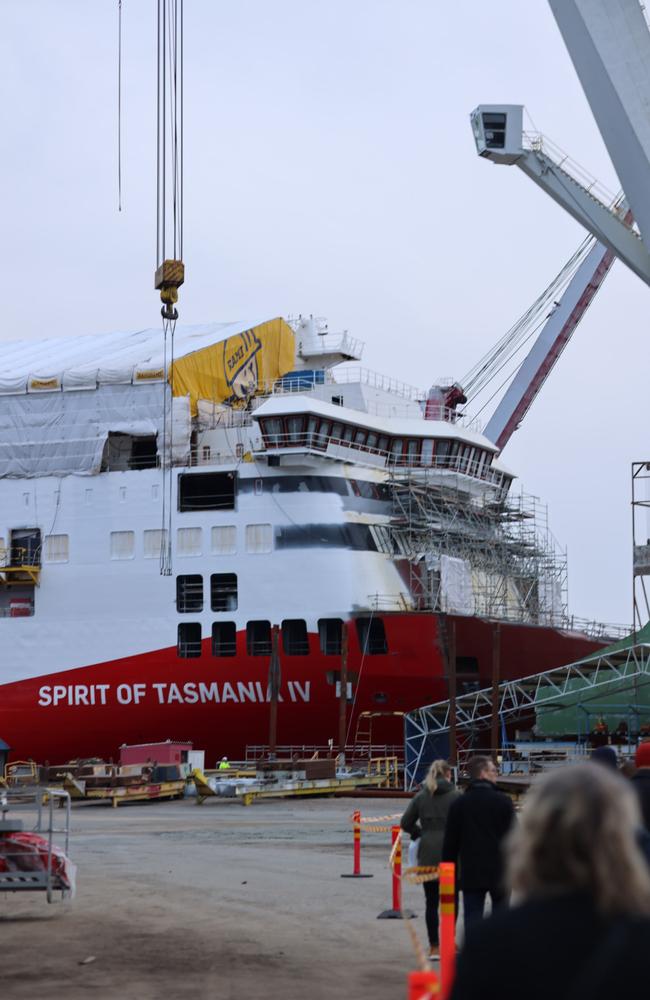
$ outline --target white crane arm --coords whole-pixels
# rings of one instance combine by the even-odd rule
[[[644,240],[650,244],[650,115],[650,36],[639,0],[549,0],[550,6],[633,214]]]
[[[523,108],[517,105],[481,105],[470,116],[479,155],[498,163],[516,165],[643,280],[650,285],[650,255],[635,229],[625,219],[629,218],[627,203],[620,199],[608,204],[598,197],[595,183],[582,181],[572,168],[568,157],[552,153],[553,145],[539,135],[531,136],[524,133],[522,128]]]
[[[614,258],[613,252],[597,241],[576,272],[534,343],[484,430],[485,436],[501,450],[521,423],[606,276]]]

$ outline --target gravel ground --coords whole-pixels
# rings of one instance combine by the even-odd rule
[[[403,921],[377,921],[377,913],[390,906],[389,833],[368,835],[363,846],[363,867],[375,877],[361,880],[339,878],[353,868],[349,813],[358,806],[364,815],[400,814],[406,803],[399,800],[262,800],[247,808],[236,802],[210,801],[198,808],[193,800],[125,805],[115,810],[104,805],[84,804],[73,807],[71,854],[78,867],[77,894],[73,901],[48,905],[43,894],[0,894],[0,994],[4,1000],[75,998],[135,1000],[191,998],[340,998],[392,1000],[405,996],[407,971],[415,967],[412,945]],[[417,912],[417,934],[424,941],[424,909],[422,888],[405,886],[404,904]]]

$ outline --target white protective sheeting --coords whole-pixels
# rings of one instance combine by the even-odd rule
[[[77,391],[66,392],[56,391],[15,395],[0,395],[0,477],[30,478],[39,476],[98,473],[101,469],[104,449],[109,433],[127,434],[135,437],[156,436],[158,452],[162,459],[164,437],[169,453],[169,443],[173,446],[173,461],[181,463],[189,456],[191,418],[188,399],[182,397],[174,399],[172,408],[169,387],[161,382],[142,385],[104,385],[93,392]],[[167,395],[167,434],[163,436],[164,391]]]
[[[100,335],[55,338],[27,341],[11,341],[3,343],[0,358],[0,394],[40,393],[65,389],[93,389],[98,386],[162,380],[164,375],[164,341],[161,327],[139,331],[117,332]],[[175,328],[174,355],[176,360],[263,323],[257,318],[251,322],[214,323]],[[170,359],[170,345],[168,341],[167,363]]]
[[[469,615],[474,613],[474,604],[471,569],[466,560],[448,556],[440,555],[440,602],[442,610],[448,613],[463,614]]]

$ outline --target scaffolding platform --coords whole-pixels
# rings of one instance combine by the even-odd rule
[[[583,659],[570,664],[518,679],[503,681],[494,688],[485,688],[457,697],[454,702],[447,700],[419,708],[407,714],[405,721],[405,788],[413,788],[421,778],[425,765],[436,757],[447,755],[442,742],[447,740],[453,726],[460,746],[473,747],[477,734],[490,729],[496,716],[500,725],[534,713],[540,708],[565,707],[613,692],[623,691],[634,685],[650,684],[650,623],[627,638]]]

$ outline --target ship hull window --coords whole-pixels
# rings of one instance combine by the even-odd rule
[[[179,491],[178,510],[183,511],[212,510],[231,510],[235,508],[237,477],[236,471],[221,473],[200,473],[180,474],[179,479]]]
[[[56,535],[46,535],[44,541],[44,562],[51,563],[67,563],[69,560],[69,537],[66,533]]]
[[[276,530],[276,549],[301,549],[331,547],[349,549],[356,551],[378,551],[368,525],[350,523],[341,525],[335,524],[312,524],[279,526]]]
[[[177,654],[179,658],[197,658],[201,656],[201,624],[192,622],[194,623],[182,623],[178,625],[177,642]]]
[[[374,616],[370,618],[360,618],[356,620],[356,624],[357,634],[361,651],[363,655],[380,655],[388,653],[388,647],[383,619]]]
[[[202,528],[198,527],[177,528],[177,556],[200,556],[202,553]]]
[[[342,639],[343,621],[340,619],[319,619],[318,624],[320,650],[323,655],[341,655],[342,649]]]
[[[211,550],[213,555],[231,555],[236,553],[236,525],[224,525],[222,526],[214,526],[211,530]]]
[[[110,533],[110,555],[112,560],[126,560],[133,559],[135,555],[135,533],[132,531],[116,531]]]
[[[423,439],[422,443],[421,460],[421,464],[424,466],[430,466],[433,462],[433,457],[434,443],[433,439]]]
[[[238,592],[237,575],[232,573],[211,574],[211,609],[214,611],[232,611],[237,610],[238,602]]]
[[[247,652],[249,656],[270,656],[271,652],[271,625],[269,621],[263,620],[254,620],[247,623],[246,635],[247,645]]]
[[[145,529],[143,536],[143,554],[144,558],[161,558],[161,553],[167,545],[167,533],[166,529]]]
[[[289,656],[305,656],[309,654],[309,646],[306,623],[305,620],[286,620],[282,621],[281,625],[283,649],[284,653]]]
[[[236,623],[232,621],[226,621],[224,622],[215,622],[212,626],[212,653],[213,657],[234,657],[236,654]]]
[[[203,611],[203,580],[202,575],[182,575],[177,577],[176,582],[176,601],[178,613],[197,613]]]
[[[271,552],[273,548],[273,532],[271,524],[260,523],[262,524],[252,524],[246,525],[245,532],[245,537],[246,551],[251,554],[263,554]]]

